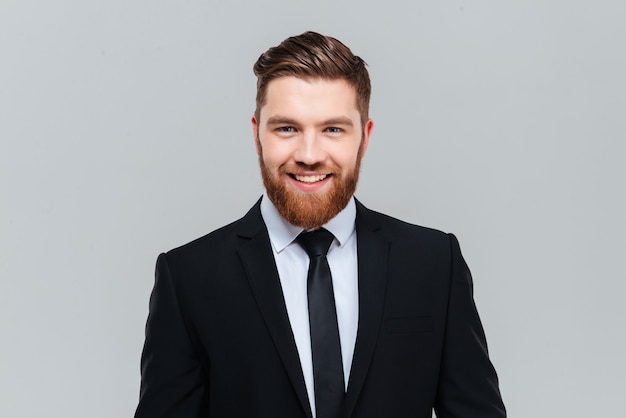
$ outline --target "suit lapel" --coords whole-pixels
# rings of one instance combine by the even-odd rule
[[[379,226],[371,216],[371,212],[357,201],[357,217],[356,221],[357,239],[359,298],[359,311],[358,330],[346,399],[345,417],[349,417],[357,401],[365,380],[372,358],[378,337],[383,312],[386,284],[387,260],[390,243],[382,234]]]
[[[260,200],[242,220],[238,235],[243,240],[237,251],[244,267],[247,277],[259,308],[289,377],[306,414],[310,418],[312,415],[298,353],[288,317],[281,286],[270,243],[268,234],[260,212]]]

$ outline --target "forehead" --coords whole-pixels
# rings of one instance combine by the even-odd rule
[[[341,79],[328,80],[324,79],[307,79],[288,76],[276,78],[270,81],[267,86],[264,104],[261,109],[261,120],[276,114],[287,115],[294,117],[301,116],[335,117],[341,115],[351,118],[359,116],[355,88],[345,80]]]

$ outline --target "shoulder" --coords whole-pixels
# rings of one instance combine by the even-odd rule
[[[449,240],[449,234],[440,230],[420,225],[410,223],[379,212],[370,209],[366,207],[357,200],[357,221],[363,227],[367,227],[373,230],[380,230],[383,234],[388,235],[395,240],[399,238],[413,239],[418,238],[432,240]]]
[[[210,253],[212,259],[228,253],[232,253],[240,243],[259,233],[267,233],[259,209],[259,201],[244,216],[237,220],[215,230],[207,234],[166,252],[167,258],[180,260],[189,261],[200,258],[206,259]]]
[[[461,253],[457,239],[453,234],[436,229],[406,222],[388,215],[369,209],[357,201],[357,234],[365,229],[369,229],[374,234],[369,236],[378,236],[389,242],[395,253],[415,255],[420,254],[432,259],[449,260],[455,254]]]

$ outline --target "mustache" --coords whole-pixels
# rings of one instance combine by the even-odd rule
[[[337,167],[333,167],[322,164],[317,164],[309,165],[301,163],[294,164],[286,164],[279,167],[278,171],[282,174],[304,175],[312,172],[316,172],[322,174],[326,174],[337,175],[341,172]]]

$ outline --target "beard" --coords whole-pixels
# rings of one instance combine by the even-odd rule
[[[327,169],[322,166],[311,166],[300,165],[280,166],[277,174],[272,173],[263,161],[262,150],[259,157],[259,161],[263,182],[269,198],[277,209],[280,215],[291,224],[308,230],[320,228],[345,208],[354,194],[358,181],[362,156],[360,147],[354,168],[342,176],[340,171],[336,169]],[[304,193],[289,187],[285,182],[285,177],[290,173],[298,172],[302,167],[314,168],[322,172],[329,172],[333,176],[331,188],[321,193]]]

